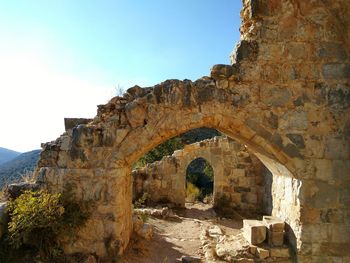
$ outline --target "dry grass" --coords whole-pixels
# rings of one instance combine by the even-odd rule
[[[200,189],[193,184],[189,182],[186,182],[186,202],[190,202],[192,203],[198,200],[201,193]]]
[[[35,175],[34,171],[29,171],[28,170],[24,171],[21,175],[20,173],[21,178],[19,182],[34,183],[35,183],[35,182],[37,178],[36,173]]]
[[[23,182],[28,183],[35,183],[35,182],[37,178],[36,173],[35,175],[34,171],[29,171],[27,170],[20,174],[20,179],[14,182],[12,181],[7,181],[3,186],[0,191],[0,202],[6,201],[5,192],[6,189],[9,184],[15,183],[19,183]]]

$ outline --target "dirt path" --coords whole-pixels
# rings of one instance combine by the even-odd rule
[[[238,219],[221,219],[217,218],[211,206],[202,204],[186,204],[187,209],[175,212],[180,218],[176,220],[166,220],[150,217],[147,222],[154,226],[154,235],[152,240],[148,241],[138,238],[132,240],[129,248],[123,258],[121,262],[126,263],[162,263],[181,262],[181,256],[191,256],[204,258],[200,236],[202,230],[212,225],[217,225],[227,234],[238,234],[239,230],[242,226],[242,220]]]

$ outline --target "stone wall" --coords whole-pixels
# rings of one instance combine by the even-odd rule
[[[189,164],[194,160],[198,158],[203,158],[209,162],[213,169],[214,173],[214,206],[218,197],[224,195],[229,198],[231,202],[231,206],[239,210],[261,212],[265,210],[263,206],[264,205],[265,189],[264,177],[262,172],[263,166],[257,158],[248,152],[246,147],[226,137],[213,137],[215,138],[184,146],[183,150],[175,151],[173,155],[164,157],[161,161],[155,162],[132,172],[134,181],[133,186],[135,198],[139,198],[144,192],[148,193],[150,201],[156,203],[163,200],[167,200],[184,208],[185,203],[186,187],[186,171]]]
[[[94,200],[96,208],[86,229],[82,229],[77,238],[66,245],[66,251],[94,253],[101,258],[107,258],[124,251],[129,241],[132,230],[131,215],[131,165],[142,155],[164,141],[194,128],[203,127],[215,128],[247,146],[273,174],[272,193],[281,199],[273,203],[272,214],[277,215],[290,225],[290,236],[295,236],[293,244],[300,262],[348,262],[350,257],[349,245],[350,241],[350,150],[350,44],[350,2],[346,0],[325,0],[315,1],[293,0],[244,0],[241,28],[241,39],[232,57],[232,65],[213,65],[210,76],[194,81],[168,80],[152,87],[143,89],[137,86],[130,88],[125,96],[112,98],[106,105],[99,105],[96,117],[89,124],[77,126],[54,141],[44,145],[37,171],[38,181],[51,191],[60,193],[67,184],[74,185],[78,198]]]

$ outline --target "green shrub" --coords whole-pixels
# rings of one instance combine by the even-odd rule
[[[8,225],[8,242],[11,248],[16,250],[22,247],[31,247],[38,251],[40,259],[46,262],[57,262],[57,258],[63,256],[59,241],[60,237],[72,237],[78,228],[84,225],[89,215],[88,203],[84,202],[79,203],[73,200],[70,194],[51,194],[46,191],[42,190],[38,192],[27,191],[15,200],[9,201],[8,206],[8,210],[10,217],[10,221]]]
[[[134,210],[134,214],[137,215],[142,219],[143,223],[146,223],[148,220],[150,216],[150,215],[143,211],[138,210]]]
[[[149,195],[146,191],[139,199],[134,202],[134,207],[137,208],[141,208],[145,206],[148,199]]]
[[[60,202],[60,194],[52,195],[46,192],[41,191],[36,193],[29,191],[27,191],[19,197],[10,203],[8,207],[11,219],[8,226],[8,230],[10,243],[13,247],[18,248],[25,243],[32,242],[34,241],[34,244],[44,242],[44,240],[35,240],[42,238],[47,238],[51,241],[53,236],[58,234],[60,222],[62,219],[64,211],[64,207]],[[43,231],[46,235],[42,235]]]

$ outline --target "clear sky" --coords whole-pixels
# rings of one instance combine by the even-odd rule
[[[150,86],[171,78],[194,80],[210,73],[211,66],[215,64],[229,64],[229,55],[239,38],[241,0],[116,0],[112,1],[102,0],[29,0],[25,1],[13,0],[0,0],[0,146],[21,152],[40,148],[40,143],[54,140],[64,132],[63,117],[93,117],[96,113],[96,105],[105,103],[116,94],[116,87],[128,88],[133,85]]]

